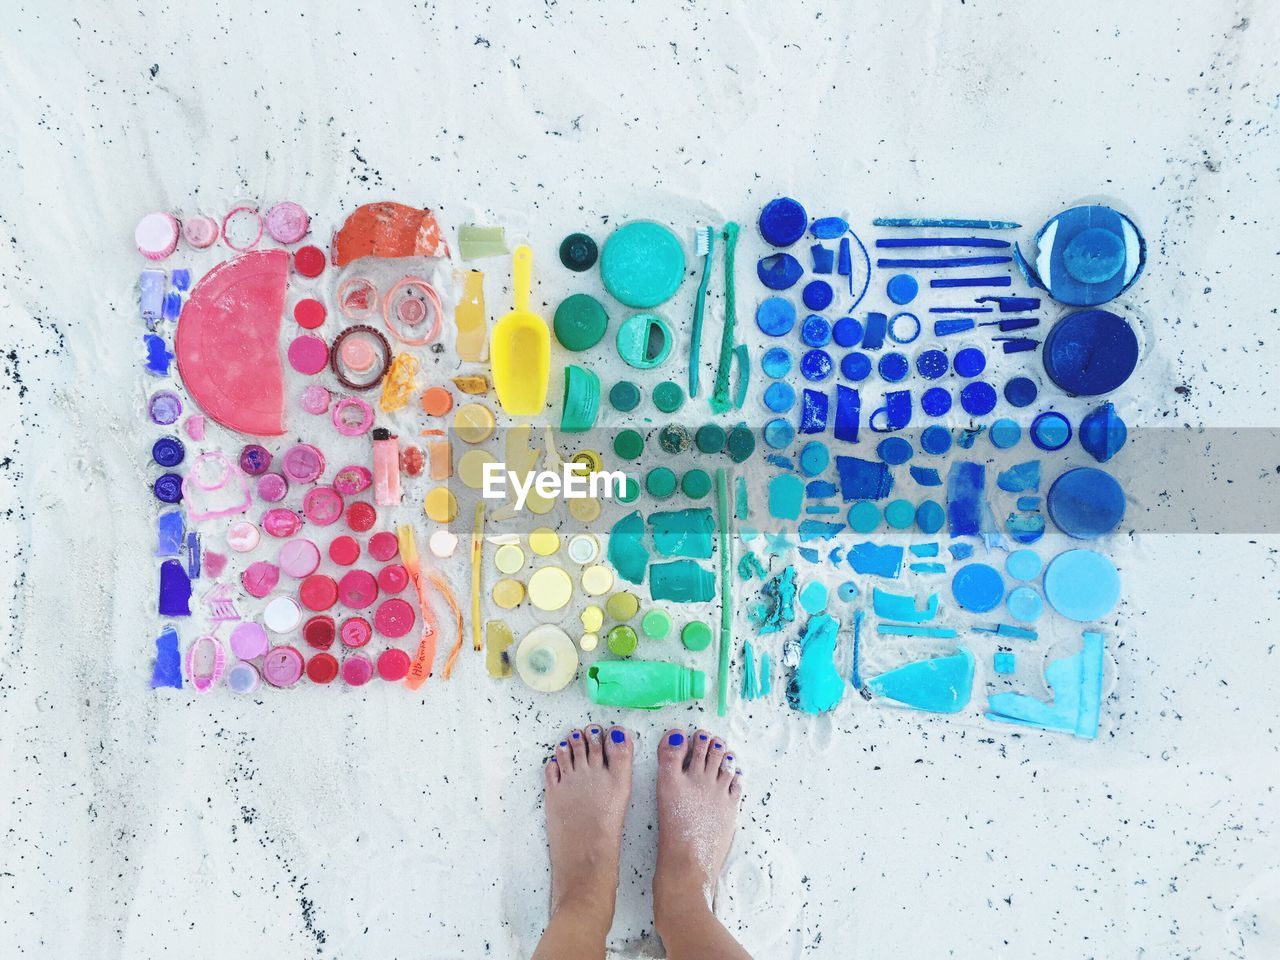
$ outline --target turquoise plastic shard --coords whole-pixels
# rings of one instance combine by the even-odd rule
[[[643,517],[639,511],[635,511],[621,519],[614,525],[610,533],[607,553],[608,559],[622,579],[637,585],[643,582],[650,555],[644,544],[645,527]]]
[[[998,474],[997,485],[1001,490],[1012,493],[1016,493],[1028,491],[1038,491],[1040,483],[1040,460],[1033,460],[1014,465]]]
[[[890,544],[880,545],[867,541],[855,545],[849,549],[847,556],[848,563],[856,573],[867,575],[875,575],[890,579],[896,579],[901,571],[904,550],[902,546]]]
[[[799,518],[805,490],[804,481],[793,474],[783,474],[774,477],[770,480],[768,492],[768,508],[771,516],[776,519],[795,520]]]
[[[873,605],[876,615],[886,619],[907,623],[925,623],[934,619],[939,609],[939,597],[935,594],[930,594],[924,610],[917,609],[916,597],[895,594],[874,587],[873,592]]]
[[[654,564],[649,568],[651,597],[655,600],[665,600],[681,603],[706,602],[714,600],[716,591],[716,576],[692,560],[675,560],[666,563]]]
[[[810,618],[800,642],[800,660],[788,684],[786,695],[792,709],[811,714],[828,712],[838,705],[843,696],[845,684],[834,664],[834,656],[838,639],[839,621],[827,614],[821,614]]]
[[[963,709],[970,700],[974,671],[974,658],[968,650],[962,647],[956,654],[911,663],[868,680],[867,687],[874,694],[913,709],[939,713],[956,713]]]
[[[686,557],[708,559],[712,556],[713,538],[715,522],[710,508],[690,508],[684,510],[669,512],[657,512],[650,515],[649,520],[657,552],[664,557]]]
[[[1086,631],[1083,635],[1083,645],[1080,653],[1052,661],[1045,671],[1045,680],[1053,695],[1051,703],[1046,703],[1034,697],[1016,693],[1001,693],[989,696],[987,718],[995,721],[1070,733],[1085,739],[1096,739],[1100,717],[1104,660],[1104,642],[1100,633]]]
[[[796,596],[795,578],[796,574],[794,567],[787,566],[779,574],[767,581],[762,591],[769,608],[758,633],[765,635],[782,631],[784,627],[795,619],[794,609]]]

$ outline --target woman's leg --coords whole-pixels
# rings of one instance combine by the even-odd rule
[[[740,773],[723,741],[700,729],[691,735],[679,730],[667,731],[659,745],[657,793],[659,822],[658,857],[653,886],[655,925],[671,960],[750,960],[749,955],[714,916],[710,904],[734,834],[742,790]]]
[[[612,923],[617,888],[622,829],[631,789],[633,746],[630,734],[620,728],[591,724],[567,734],[545,766],[545,805],[552,877],[551,918],[534,954],[534,960],[593,960],[604,957],[606,936]]]

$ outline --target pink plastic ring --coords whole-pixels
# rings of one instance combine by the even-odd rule
[[[342,436],[353,437],[363,435],[372,427],[374,420],[374,413],[371,405],[362,400],[352,397],[342,397],[333,408],[332,421],[335,428]],[[360,417],[358,421],[347,417],[347,411],[354,408],[360,412]]]
[[[393,287],[384,300],[383,311],[384,324],[396,339],[409,346],[422,346],[433,342],[439,335],[443,318],[443,307],[438,293],[430,283],[419,277],[410,276],[401,280]],[[419,338],[412,338],[402,335],[394,325],[391,314],[397,294],[408,288],[416,288],[421,290],[423,296],[431,308],[433,315],[432,325],[426,334]],[[419,318],[408,322],[412,326],[416,326],[423,321]]]
[[[253,249],[261,242],[264,226],[263,217],[256,207],[248,205],[240,205],[230,210],[223,219],[221,227],[222,238],[228,247],[238,252],[247,252]],[[241,246],[234,243],[230,238],[228,228],[231,220],[239,213],[250,213],[257,220],[257,234],[248,244]]]
[[[337,300],[340,311],[351,320],[365,320],[371,317],[377,309],[378,293],[376,285],[370,279],[360,276],[352,276],[343,281],[337,292]],[[352,295],[363,294],[363,299]]]

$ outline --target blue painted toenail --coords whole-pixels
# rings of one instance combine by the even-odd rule
[[[723,745],[718,743],[714,744],[714,749],[723,749]]]
[[[549,762],[555,763],[559,761],[554,757],[550,757],[552,758],[549,758]]]
[[[684,741],[684,736],[680,733],[671,733],[668,740],[670,746],[680,746]]]
[[[561,741],[559,745],[562,747],[566,747],[568,746],[568,742],[566,741]]]
[[[595,727],[590,728],[590,734],[597,735],[601,732],[599,728]]]
[[[727,763],[728,762],[732,762],[733,758],[733,756],[731,755],[727,755],[725,759]]]
[[[580,739],[580,735],[576,730],[572,735],[573,739]]]
[[[622,730],[616,729],[611,731],[610,735],[613,742],[617,744],[622,744],[625,740],[625,734]]]

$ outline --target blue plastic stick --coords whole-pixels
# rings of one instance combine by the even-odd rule
[[[1012,262],[1012,256],[974,256],[969,257],[935,258],[878,258],[876,264],[878,268],[905,268],[936,269],[960,267],[997,265]]]
[[[1001,230],[1019,228],[1021,224],[1009,221],[959,218],[889,218],[881,217],[873,220],[873,226],[901,228],[948,228]]]
[[[876,240],[875,245],[879,248],[921,248],[944,247],[999,248],[1007,248],[1011,245],[1009,241],[992,238],[962,237],[958,238],[881,238]]]
[[[1005,276],[935,278],[930,281],[931,288],[985,287],[1006,287],[1011,286],[1011,276]]]

